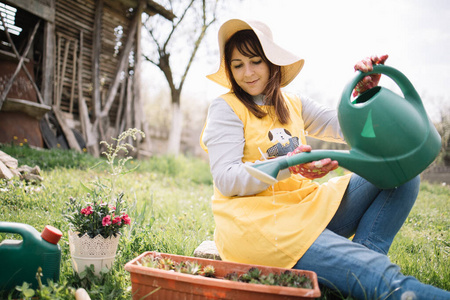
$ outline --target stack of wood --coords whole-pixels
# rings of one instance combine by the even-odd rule
[[[18,160],[5,153],[2,151],[0,151],[0,179],[5,179],[9,180],[16,176],[25,181],[30,182],[39,182],[44,179],[40,176],[41,171],[39,166],[31,167],[25,165],[18,167]]]

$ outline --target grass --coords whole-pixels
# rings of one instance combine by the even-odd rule
[[[413,275],[421,281],[428,284],[435,285],[446,290],[450,290],[450,262],[449,258],[450,250],[450,192],[448,187],[437,185],[431,185],[427,183],[422,183],[419,197],[409,216],[401,230],[397,236],[390,252],[390,256],[393,261],[401,266],[404,273]]]
[[[131,208],[132,226],[126,229],[121,239],[114,266],[110,273],[99,279],[88,274],[82,278],[73,274],[70,258],[67,232],[69,227],[62,217],[66,202],[70,196],[77,197],[84,193],[80,183],[90,182],[98,176],[103,176],[106,166],[102,165],[94,169],[90,169],[100,160],[87,155],[68,151],[51,150],[39,151],[27,147],[1,146],[1,150],[19,159],[19,165],[41,166],[44,182],[34,185],[15,180],[8,184],[0,179],[0,220],[30,224],[40,232],[48,224],[60,229],[64,233],[60,243],[62,253],[60,282],[48,292],[53,294],[49,296],[41,295],[40,299],[74,299],[73,290],[82,286],[89,292],[91,299],[131,299],[131,292],[129,274],[124,268],[125,263],[142,253],[150,250],[190,256],[201,241],[213,239],[214,222],[210,205],[210,200],[213,192],[212,181],[207,163],[191,157],[180,157],[162,156],[140,161],[128,162],[140,165],[135,171],[118,178],[115,186],[124,191],[126,200]],[[449,207],[450,189],[445,186],[422,183],[418,200],[405,224],[394,241],[390,253],[390,258],[401,267],[405,274],[414,276],[424,282],[450,291],[450,264]],[[331,292],[325,290],[322,299],[336,299]],[[0,234],[0,240],[12,235]],[[2,299],[8,295],[0,295]]]

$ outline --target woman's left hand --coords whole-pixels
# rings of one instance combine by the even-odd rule
[[[290,172],[293,174],[299,174],[309,179],[316,179],[321,178],[328,174],[329,172],[338,168],[338,162],[329,158],[326,158],[321,160],[297,165],[289,168]],[[310,152],[312,148],[308,145],[301,145],[293,151],[288,153],[287,156],[291,156],[303,152]]]
[[[383,55],[379,57],[375,55],[374,56],[368,57],[358,62],[354,67],[355,71],[358,70],[362,72],[369,72],[373,70],[373,66],[379,64],[384,64],[388,57],[388,55]],[[382,74],[370,74],[372,75],[365,76],[356,86],[353,92],[353,96],[355,97],[363,92],[372,88],[378,85],[381,75]]]

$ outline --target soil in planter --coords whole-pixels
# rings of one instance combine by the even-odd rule
[[[259,268],[252,267],[247,272],[239,275],[235,272],[226,274],[222,279],[247,283],[289,287],[309,289],[313,289],[313,284],[309,278],[302,274],[298,274],[287,270],[281,273],[270,273],[264,276]],[[203,266],[196,262],[186,261],[176,262],[169,258],[164,258],[158,255],[150,255],[143,258],[141,261],[142,266],[188,274],[216,278],[215,273],[215,268],[211,265],[207,265]]]

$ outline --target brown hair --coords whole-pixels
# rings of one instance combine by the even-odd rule
[[[254,103],[252,96],[239,87],[233,76],[230,68],[231,62],[231,57],[232,53],[235,48],[243,55],[248,57],[259,56],[268,64],[270,73],[268,82],[264,92],[267,100],[268,101],[264,104],[273,106],[275,111],[276,116],[282,124],[287,124],[290,118],[289,111],[281,92],[281,67],[270,62],[265,55],[260,42],[253,30],[243,30],[235,33],[227,42],[225,46],[225,67],[227,75],[231,83],[232,88],[231,89],[242,103],[257,117],[261,118],[267,115],[268,113],[260,108],[257,104]],[[272,110],[268,110],[270,114]]]

